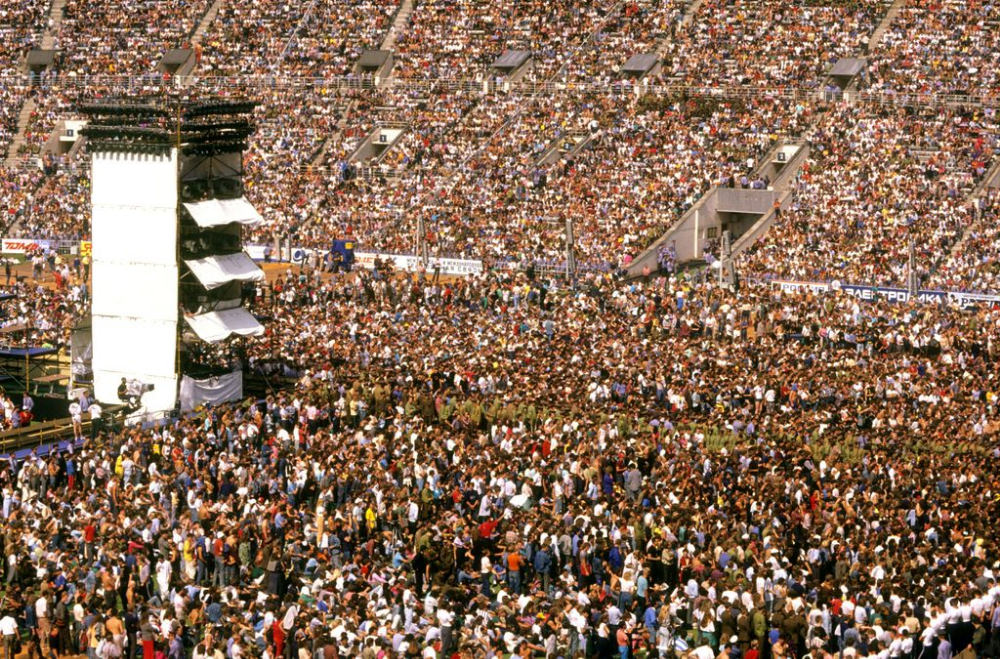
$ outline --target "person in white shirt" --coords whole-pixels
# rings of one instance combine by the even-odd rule
[[[3,650],[3,654],[2,659],[13,659],[16,636],[18,627],[15,619],[7,612],[0,620],[0,634],[2,634]]]
[[[35,612],[37,620],[40,644],[43,657],[49,657],[49,644],[51,636],[51,626],[49,616],[48,605],[45,594],[42,594],[35,602]]]
[[[82,407],[78,401],[74,400],[69,406],[68,410],[71,417],[72,425],[73,426],[74,440],[78,441],[82,439]]]
[[[88,408],[91,422],[90,436],[92,440],[103,430],[103,420],[102,415],[103,411],[101,407],[97,402],[92,402]]]

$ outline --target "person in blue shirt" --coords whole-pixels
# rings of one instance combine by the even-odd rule
[[[550,555],[544,546],[541,546],[534,555],[533,560],[533,566],[537,575],[541,576],[544,592],[550,593],[551,574],[550,576],[552,560]]]
[[[609,549],[607,557],[608,563],[612,571],[619,574],[623,566],[624,560],[618,545],[618,541],[614,541],[613,546]]]
[[[641,608],[644,609],[647,601],[649,585],[649,580],[650,568],[643,568],[636,581],[636,588],[635,592]]]
[[[643,616],[643,622],[651,637],[655,637],[658,626],[658,614],[656,608],[651,601],[645,609]]]

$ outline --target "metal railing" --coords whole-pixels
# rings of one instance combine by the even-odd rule
[[[467,78],[407,78],[394,76],[386,80],[386,89],[407,91],[470,92],[485,94],[555,95],[606,94],[617,96],[636,93],[659,95],[679,94],[702,95],[729,98],[747,98],[762,96],[791,100],[815,99],[823,90],[815,86],[697,85],[675,81],[631,80],[568,81],[557,76],[543,81],[527,79],[494,84],[491,77],[480,75]],[[340,90],[374,90],[373,76],[366,74],[315,77],[311,76],[266,75],[197,75],[175,76],[158,72],[138,76],[116,75],[66,75],[39,77],[22,74],[0,76],[0,85],[12,88],[23,86],[41,89],[147,91],[151,94],[177,85],[189,89],[258,91],[307,89]],[[963,93],[922,93],[872,90],[855,92],[854,96],[861,102],[925,107],[968,106],[1000,107],[1000,92],[985,90]]]

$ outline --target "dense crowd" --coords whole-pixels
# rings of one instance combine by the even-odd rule
[[[839,58],[863,56],[869,38],[891,4],[882,0],[849,0],[845,2],[800,2],[707,0],[701,4],[689,28],[678,32],[667,44],[663,76],[672,81],[701,86],[714,85],[748,85],[769,88],[797,88],[818,86]]]
[[[971,211],[975,218],[966,229],[967,236],[958,249],[951,249],[939,262],[939,266],[932,272],[927,284],[932,288],[978,293],[997,292],[1000,288],[1000,222],[998,222],[997,193],[994,188],[978,201]]]
[[[532,77],[541,81],[547,80],[559,72],[565,63],[601,26],[617,8],[618,3],[607,0],[590,3],[580,3],[563,0],[548,2],[533,0],[517,3],[508,9],[504,5],[476,2],[472,0],[430,0],[417,3],[409,27],[395,44],[399,55],[399,75],[403,77],[420,77],[482,80],[491,75],[490,66],[505,50],[522,50],[532,54]]]
[[[754,274],[855,279],[901,285],[909,239],[915,240],[925,282],[948,280],[948,251],[967,234],[980,239],[989,228],[966,231],[974,215],[966,195],[989,166],[995,151],[993,111],[947,110],[943,120],[865,107],[817,112],[813,99],[788,100],[787,93],[823,84],[828,68],[841,57],[869,54],[872,64],[861,81],[868,91],[913,91],[893,82],[905,73],[921,91],[952,92],[963,75],[981,90],[991,90],[991,4],[906,2],[877,43],[870,39],[891,4],[880,0],[785,3],[699,2],[519,3],[510,11],[477,2],[419,2],[396,38],[394,80],[376,90],[353,70],[359,53],[384,41],[399,5],[392,1],[314,3],[300,10],[278,2],[225,2],[213,17],[202,2],[139,3],[127,21],[117,21],[105,2],[81,1],[68,4],[58,37],[62,54],[57,75],[46,74],[30,93],[34,104],[20,155],[43,154],[52,131],[80,100],[97,95],[174,93],[171,78],[154,72],[153,54],[180,44],[195,47],[197,81],[182,94],[242,93],[227,76],[259,76],[251,85],[261,103],[247,159],[247,195],[268,220],[251,238],[255,242],[289,241],[308,247],[325,247],[332,236],[355,237],[366,250],[412,253],[417,246],[417,218],[422,217],[431,254],[480,258],[490,263],[563,262],[565,217],[577,217],[576,240],[582,261],[610,271],[641,251],[713,185],[742,180],[776,140],[818,136],[793,209],[774,233],[796,245],[793,259],[773,252],[787,241],[766,239],[749,265]],[[57,175],[20,175],[4,184],[10,213],[38,220],[17,227],[18,232],[74,239],[89,234],[79,204],[86,192],[72,163],[62,163]],[[663,70],[645,82],[773,90],[724,98],[679,90],[643,94],[643,83],[625,80],[620,68],[631,54],[662,54]],[[491,62],[509,48],[530,50],[534,60],[525,80],[577,87],[575,93],[506,85]],[[380,127],[398,128],[402,134],[389,149],[367,160],[356,155],[364,140]],[[915,66],[941,33],[952,35],[947,51],[961,54]],[[38,33],[46,23],[43,9],[33,6],[19,23]],[[145,77],[120,82],[84,79],[87,73],[126,73]],[[12,133],[22,92],[13,86],[6,127]],[[873,143],[889,165],[868,158],[856,147]],[[156,31],[142,31],[150,12],[167,17]],[[94,57],[83,61],[91,42],[109,34]],[[206,17],[205,32],[195,37],[193,30]],[[881,185],[850,186],[876,177]],[[837,134],[841,120],[851,133]]]
[[[27,96],[27,83],[21,76],[21,67],[27,53],[31,48],[38,47],[45,16],[46,3],[41,0],[22,0],[5,3],[0,9],[0,97],[0,160],[6,158],[9,147],[17,131],[17,121],[20,110]]]
[[[887,106],[835,108],[821,118],[812,134],[809,160],[799,175],[794,204],[743,261],[749,273],[814,280],[830,280],[869,285],[905,285],[911,240],[920,269],[925,272],[943,259],[977,217],[974,203],[968,197],[985,173],[996,149],[996,121],[975,111],[921,111]]]
[[[61,56],[54,72],[0,86],[0,157],[12,139],[23,102],[32,101],[21,154],[41,155],[52,132],[83,98],[119,96],[255,95],[257,130],[245,155],[245,194],[266,219],[246,240],[328,248],[331,238],[356,237],[358,248],[412,253],[419,219],[430,254],[483,259],[486,271],[471,277],[392,276],[388,268],[331,276],[303,264],[257,286],[253,310],[266,319],[266,334],[187,352],[203,368],[236,363],[267,382],[271,395],[209,409],[154,427],[123,427],[84,395],[73,402],[73,446],[2,464],[0,636],[6,653],[114,658],[553,657],[728,659],[904,659],[1000,657],[998,510],[1000,308],[862,302],[844,293],[780,292],[768,277],[900,285],[913,242],[922,287],[988,292],[1000,290],[996,191],[973,197],[996,158],[996,114],[991,108],[824,103],[792,92],[818,87],[837,58],[869,54],[864,90],[996,94],[996,7],[992,2],[907,0],[878,44],[870,39],[891,4],[882,0],[540,2],[419,1],[396,41],[395,80],[379,87],[353,70],[360,52],[382,45],[400,3],[390,0],[291,3],[226,0],[212,17],[204,0],[137,1],[69,0],[56,39]],[[765,236],[738,258],[743,287],[719,289],[690,272],[627,283],[612,273],[670,226],[712,186],[751,186],[765,152],[789,138],[808,140],[809,154],[788,205]],[[27,256],[32,270],[18,282],[8,262],[0,329],[7,340],[62,347],[88,308],[87,261],[45,250]],[[2,170],[2,227],[40,238],[88,238],[89,177],[83,158],[45,156],[43,169]],[[13,76],[50,22],[45,3],[24,0],[0,9],[0,74]],[[652,83],[753,88],[748,94],[650,90],[620,72],[628,56],[660,52],[665,64]],[[155,69],[164,48],[193,47],[197,79],[182,87]],[[566,221],[573,222],[582,278],[569,290],[545,266],[562,262]],[[531,51],[530,85],[509,84],[490,64],[510,48]],[[0,428],[28,422],[33,401],[0,394]],[[357,158],[365,139],[384,126],[401,130],[397,143],[369,160]],[[93,73],[137,77],[95,81]]]
[[[663,2],[652,1],[636,2],[627,2],[620,12],[601,27],[598,33],[577,53],[566,63],[565,78],[576,82],[594,83],[622,81],[628,78],[622,69],[632,55],[657,54],[661,46],[680,33],[679,22],[688,3],[681,0]]]
[[[681,278],[626,285],[594,275],[574,293],[522,274],[493,274],[450,282],[369,275],[326,279],[295,270],[262,289],[257,303],[271,315],[266,335],[247,346],[253,364],[281,362],[299,377],[294,388],[255,402],[219,407],[154,430],[105,427],[74,450],[4,465],[6,613],[32,633],[12,642],[69,655],[84,647],[90,656],[193,656],[652,657],[911,657],[997,654],[999,635],[996,534],[990,522],[996,496],[998,311],[862,303],[847,295],[782,294],[765,286],[729,292]]]
[[[197,23],[210,4],[207,0],[172,0],[168,2],[152,2],[148,0],[130,0],[123,2],[108,0],[67,0],[55,44],[60,56],[59,68],[62,75],[142,75],[154,72],[167,50],[182,48],[189,48]]]
[[[874,51],[870,73],[870,90],[908,94],[945,94],[996,97],[1000,94],[1000,78],[997,73],[1000,56],[996,6],[988,1],[961,2],[949,0],[908,0]]]

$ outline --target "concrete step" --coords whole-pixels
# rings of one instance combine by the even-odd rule
[[[992,188],[996,188],[1000,187],[1000,155],[995,155],[990,168],[971,193],[968,198],[970,202],[974,202],[978,198],[984,196]],[[979,225],[980,221],[977,219],[966,227],[961,238],[954,244],[950,251],[952,255],[958,254],[963,249],[965,244],[975,228]]]
[[[402,1],[392,25],[386,34],[380,46],[381,50],[393,50],[395,44],[400,35],[408,28],[410,19],[414,9],[414,4],[413,0],[402,0]]]
[[[212,23],[218,14],[223,4],[224,0],[214,0],[205,13],[195,30],[192,37],[192,44],[196,45],[200,44]]]
[[[50,10],[50,17],[49,26],[43,35],[41,41],[41,48],[49,50],[55,48],[58,35],[61,29],[64,14],[64,10],[67,0],[53,0]]]
[[[36,106],[34,100],[29,97],[25,102],[19,113],[17,123],[17,131],[10,145],[5,165],[12,168],[19,161],[18,152],[20,148],[25,142],[25,135],[31,116],[34,111]]]
[[[680,22],[683,27],[687,27],[693,20],[695,16],[703,4],[703,0],[694,0],[685,11]]]
[[[704,0],[693,0],[685,10],[678,24],[675,28],[674,32],[680,31],[690,25]],[[662,58],[673,41],[675,34],[667,33],[659,42],[656,47],[655,52],[658,58]]]
[[[973,194],[975,196],[983,196],[991,189],[995,189],[1000,188],[1000,153],[994,156],[992,165],[977,186]]]
[[[904,6],[906,0],[895,0],[887,11],[882,20],[869,39],[867,49],[869,53],[873,51]]]

